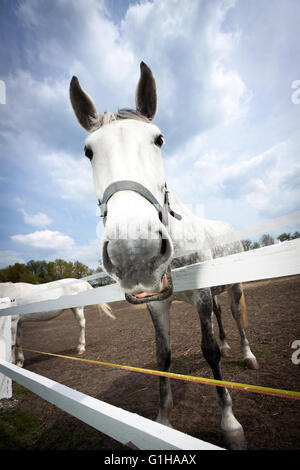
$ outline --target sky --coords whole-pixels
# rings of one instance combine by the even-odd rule
[[[139,75],[139,65],[142,60],[151,68],[156,80],[158,93],[158,110],[155,121],[164,135],[163,159],[168,184],[195,213],[206,218],[226,221],[244,237],[257,240],[262,233],[278,234],[300,230],[300,70],[299,66],[300,48],[299,34],[300,4],[299,0],[134,0],[0,0],[0,268],[16,262],[61,258],[71,261],[79,260],[94,269],[99,265],[102,228],[97,209],[97,200],[93,187],[91,166],[83,151],[86,132],[77,122],[69,101],[69,83],[73,75],[78,76],[83,87],[93,98],[100,112],[116,110],[123,107],[135,107],[134,97]]]

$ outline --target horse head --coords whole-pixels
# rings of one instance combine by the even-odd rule
[[[156,113],[157,105],[156,83],[152,73],[148,66],[142,62],[140,66],[140,77],[136,92],[136,110],[122,109],[115,113],[99,113],[92,99],[81,87],[77,78],[73,76],[70,87],[70,98],[76,116],[79,122],[89,133],[85,143],[85,154],[91,161],[95,191],[100,202],[105,226],[102,244],[102,258],[104,267],[108,274],[118,282],[125,293],[127,300],[132,303],[141,303],[166,299],[173,293],[170,265],[173,254],[173,246],[168,230],[168,214],[181,218],[169,208],[161,151],[164,141],[161,131],[152,121]]]

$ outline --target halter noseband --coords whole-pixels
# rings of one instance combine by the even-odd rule
[[[109,199],[117,192],[127,190],[135,191],[151,203],[156,209],[159,215],[160,219],[165,226],[168,224],[168,214],[181,221],[182,216],[176,213],[170,208],[169,199],[169,191],[165,182],[164,191],[164,203],[163,208],[159,203],[153,194],[145,187],[141,184],[133,181],[127,180],[121,180],[123,181],[118,181],[111,184],[107,187],[103,195],[102,201],[99,200],[99,204],[101,211],[101,217],[103,217],[103,221],[105,225],[105,219],[107,215],[107,204]]]

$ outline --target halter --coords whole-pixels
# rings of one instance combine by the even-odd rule
[[[129,190],[134,191],[139,194],[151,203],[156,209],[159,215],[161,222],[166,226],[168,223],[168,214],[177,219],[177,220],[181,220],[182,216],[176,213],[170,208],[169,197],[169,191],[165,182],[164,191],[164,203],[162,207],[155,197],[146,187],[139,183],[133,181],[127,180],[123,180],[112,183],[108,186],[104,192],[102,202],[99,199],[99,204],[101,211],[101,218],[102,216],[104,225],[107,214],[107,205],[108,201],[115,193],[120,191]]]

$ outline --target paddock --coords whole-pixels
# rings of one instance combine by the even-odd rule
[[[220,296],[224,325],[231,351],[231,358],[221,360],[224,380],[299,391],[299,365],[292,363],[292,343],[300,338],[300,275],[244,283],[248,315],[247,336],[260,365],[259,370],[250,370],[243,367],[238,332],[229,311],[227,296]],[[77,356],[74,341],[78,334],[78,325],[74,323],[70,309],[60,317],[49,322],[23,324],[23,340],[25,360],[24,368],[108,403],[153,420],[156,416],[158,397],[157,377],[28,352],[24,348],[28,348],[60,354]],[[46,450],[63,449],[106,450],[127,449],[119,443],[38,397],[13,381],[13,399],[10,407],[1,406],[0,449],[33,449]],[[103,315],[100,320],[95,307],[85,307],[87,323],[86,330],[87,349],[84,358],[152,369],[156,369],[155,345],[152,322],[145,306],[141,305],[134,306],[123,301],[110,304],[117,318],[114,322]],[[249,450],[290,450],[299,449],[300,438],[299,401],[235,390],[231,390],[235,414],[243,426]],[[174,406],[171,417],[173,427],[198,439],[222,446],[219,427],[220,411],[216,401],[216,387],[173,380]],[[187,304],[175,302],[171,310],[172,372],[204,377],[213,377],[201,351],[199,318],[195,310]],[[216,337],[219,332],[214,320]]]

